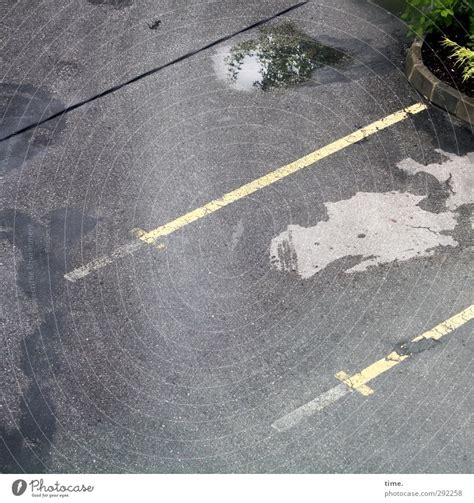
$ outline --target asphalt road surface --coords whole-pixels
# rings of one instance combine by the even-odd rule
[[[125,472],[472,473],[474,469],[473,395],[473,273],[474,143],[471,129],[429,105],[409,86],[402,70],[408,41],[402,22],[376,5],[360,0],[312,1],[284,13],[293,4],[286,0],[153,1],[115,0],[42,1],[2,0],[1,33],[2,40],[1,129],[1,261],[0,472]],[[316,151],[316,155],[289,175],[278,178],[275,171]],[[377,369],[369,383],[349,379],[366,368]],[[326,147],[358,130],[341,148]],[[263,182],[251,192],[248,183],[267,175]],[[421,102],[414,114],[402,111]],[[420,341],[409,341],[437,326]],[[233,193],[226,205],[218,198]]]

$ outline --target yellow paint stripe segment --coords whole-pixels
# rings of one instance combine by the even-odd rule
[[[417,103],[405,109],[396,112],[368,125],[313,152],[272,172],[246,184],[198,208],[179,217],[174,220],[148,232],[141,233],[138,238],[152,245],[158,239],[168,235],[183,227],[204,217],[263,188],[267,187],[284,178],[312,165],[318,161],[335,153],[377,132],[404,120],[411,115],[417,114],[428,107],[422,103]]]
[[[377,377],[410,357],[410,355],[400,355],[394,351],[384,358],[377,361],[356,374],[350,377],[343,371],[337,373],[336,377],[352,389],[366,396],[372,394],[373,390],[366,386],[366,383]],[[411,342],[417,342],[423,339],[433,339],[438,340],[445,335],[448,334],[474,318],[474,304],[464,310],[436,326],[430,330],[414,338]]]

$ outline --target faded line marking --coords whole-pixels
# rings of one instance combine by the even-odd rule
[[[139,240],[145,243],[154,244],[156,240],[172,233],[247,196],[273,184],[297,172],[314,164],[318,161],[342,150],[376,133],[427,109],[426,105],[422,103],[417,103],[398,111],[372,123],[317,150],[272,172],[246,184],[222,196],[155,229],[140,235]],[[110,255],[95,260],[66,274],[65,278],[70,281],[75,281],[109,264],[121,256],[112,258],[115,252]],[[125,250],[126,246],[119,249]]]
[[[351,377],[342,371],[337,373],[336,377],[344,382],[329,390],[313,400],[284,416],[273,423],[272,427],[279,431],[283,431],[292,427],[301,422],[304,418],[315,414],[338,400],[346,394],[354,390],[366,396],[374,392],[365,384],[410,357],[410,355],[399,355],[397,352],[393,351],[384,358],[377,361]],[[444,321],[428,331],[412,339],[412,343],[427,339],[439,340],[443,336],[448,334],[460,327],[474,318],[474,304],[459,313]],[[340,390],[340,386],[344,386],[346,390],[345,394]]]

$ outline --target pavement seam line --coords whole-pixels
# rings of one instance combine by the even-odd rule
[[[391,114],[351,133],[263,176],[227,193],[220,197],[169,222],[150,231],[137,233],[138,242],[119,247],[112,255],[117,252],[117,258],[133,253],[139,249],[143,244],[154,244],[159,239],[168,235],[245,197],[277,182],[303,169],[311,166],[319,161],[340,151],[376,133],[427,109],[425,104],[418,102],[408,107]],[[116,259],[111,260],[111,256],[105,256],[94,260],[66,274],[65,278],[70,281],[76,281],[85,277],[91,273],[104,267]],[[127,252],[128,247],[131,251]]]
[[[371,389],[365,384],[408,358],[412,355],[399,355],[396,351],[392,351],[390,354],[370,365],[358,373],[350,377],[343,371],[337,373],[335,377],[342,381],[341,384],[327,391],[313,400],[305,404],[275,421],[272,425],[273,428],[280,432],[287,430],[295,426],[306,417],[313,415],[318,412],[331,405],[344,396],[349,392],[357,391],[363,395],[367,396],[371,394],[366,392]],[[474,318],[474,303],[467,308],[411,340],[411,342],[417,342],[423,339],[433,339],[438,340],[442,337],[454,331]],[[346,393],[342,393],[339,386],[346,386]]]
[[[176,58],[160,66],[142,73],[126,81],[105,90],[95,95],[80,101],[61,110],[52,114],[45,118],[28,125],[1,138],[0,143],[18,135],[40,126],[45,123],[62,116],[85,105],[111,94],[127,86],[145,78],[202,52],[216,46],[233,38],[265,24],[290,12],[308,3],[308,0],[297,3],[269,17],[260,20],[250,25],[228,35],[226,35],[201,47]]]

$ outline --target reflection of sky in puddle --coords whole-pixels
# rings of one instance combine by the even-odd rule
[[[236,89],[243,90],[253,90],[262,80],[264,70],[257,54],[253,51],[252,51],[244,56],[240,63],[240,69],[233,76],[230,72],[228,64],[228,59],[231,48],[229,46],[225,52],[221,53],[221,61],[223,68],[222,74],[230,81]]]
[[[315,41],[288,22],[275,27],[262,29],[256,38],[244,41],[232,46],[227,46],[220,48],[214,57],[214,68],[219,78],[226,81],[236,89],[248,91],[258,89],[265,91],[278,88],[282,88],[302,83],[310,79],[313,71],[319,67],[336,65],[347,59],[346,55],[340,51]]]

